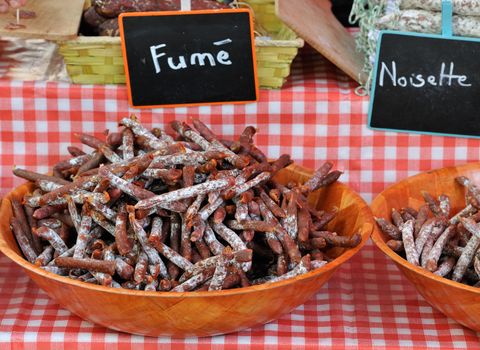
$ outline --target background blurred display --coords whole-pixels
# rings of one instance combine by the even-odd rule
[[[332,0],[332,11],[341,23],[345,26],[352,26],[348,21],[349,14],[352,6],[353,0]]]

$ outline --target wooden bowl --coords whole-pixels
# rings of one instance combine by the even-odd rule
[[[420,267],[412,265],[388,247],[385,242],[389,239],[376,225],[371,238],[379,248],[396,263],[399,269],[425,299],[432,306],[461,324],[476,331],[480,331],[480,289],[449,280],[436,275]],[[475,183],[480,184],[480,162],[456,167],[451,167],[422,173],[404,180],[388,188],[376,197],[371,206],[374,217],[390,218],[391,209],[409,206],[418,209],[424,202],[420,192],[423,190],[427,191],[433,195],[437,196],[443,193],[449,195],[452,206],[452,212],[456,212],[465,207],[464,188],[455,182],[454,178],[461,175],[467,176]]]
[[[189,292],[185,293],[136,291],[111,288],[80,282],[45,271],[27,262],[22,256],[9,227],[9,219],[12,214],[9,198],[21,198],[31,187],[30,183],[20,186],[6,196],[0,206],[0,250],[8,257],[23,268],[26,272],[48,295],[62,306],[82,318],[109,328],[130,333],[154,336],[166,335],[179,337],[190,336],[207,336],[237,331],[269,322],[291,311],[314,295],[340,265],[357,253],[369,238],[374,225],[370,209],[358,194],[341,183],[335,183],[327,188],[319,190],[309,198],[318,208],[329,210],[336,206],[339,210],[338,217],[329,224],[329,228],[341,234],[350,236],[356,232],[361,234],[362,240],[359,246],[348,250],[332,249],[331,254],[339,257],[323,267],[292,279],[275,283],[215,292]],[[277,180],[283,183],[294,180],[304,182],[313,172],[294,165],[281,171],[277,176]]]

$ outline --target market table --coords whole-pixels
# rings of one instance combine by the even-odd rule
[[[101,133],[106,129],[116,130],[118,120],[130,113],[136,113],[146,125],[166,123],[174,119],[185,120],[196,116],[212,126],[213,130],[228,138],[238,135],[247,123],[259,127],[256,143],[272,158],[289,152],[297,163],[310,168],[317,167],[326,159],[334,161],[337,168],[346,171],[341,178],[368,201],[390,184],[422,171],[480,160],[480,140],[377,131],[366,128],[368,98],[355,95],[356,84],[310,49],[306,49],[294,62],[291,77],[282,90],[261,90],[259,103],[244,105],[230,105],[148,110],[133,110],[129,108],[125,86],[79,86],[59,83],[0,81],[0,196],[23,181],[11,177],[12,165],[43,172],[67,154],[67,146],[75,142],[73,132]],[[101,349],[147,348],[158,345],[173,349],[268,348],[375,348],[480,348],[480,334],[467,329],[432,309],[382,253],[370,243],[351,260],[338,269],[331,280],[307,303],[274,322],[232,334],[207,338],[170,339],[135,336],[109,330],[82,320],[54,303],[21,270],[4,256],[0,254],[0,349],[41,346],[62,347],[63,342],[73,349]]]

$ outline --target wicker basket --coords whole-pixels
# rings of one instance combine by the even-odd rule
[[[264,88],[280,88],[290,73],[290,66],[300,47],[304,46],[304,41],[280,21],[275,14],[275,0],[246,0],[254,12],[256,25],[266,31],[271,39],[261,36],[255,38],[259,85]],[[116,37],[88,37],[87,36],[60,43],[60,51],[64,58],[70,77],[74,83],[83,84],[125,84],[125,76],[121,49],[120,38]]]

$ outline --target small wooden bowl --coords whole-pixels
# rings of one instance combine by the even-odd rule
[[[376,225],[371,238],[379,248],[396,263],[399,269],[425,299],[432,306],[461,324],[476,331],[480,331],[480,289],[449,280],[436,275],[420,267],[412,265],[392,250],[385,244],[389,239]],[[416,209],[425,203],[421,195],[422,190],[426,191],[433,195],[437,196],[443,193],[450,197],[453,213],[457,212],[465,206],[464,188],[455,182],[454,178],[461,175],[467,176],[476,184],[480,184],[480,162],[456,167],[451,167],[422,173],[404,180],[386,189],[375,198],[371,206],[374,216],[390,219],[391,209],[410,206]]]
[[[82,318],[109,328],[130,333],[154,336],[166,335],[179,337],[190,336],[207,336],[237,331],[269,322],[291,311],[314,295],[340,265],[357,253],[369,238],[374,225],[370,209],[358,194],[341,183],[336,183],[313,194],[309,200],[319,208],[329,210],[335,207],[339,208],[339,215],[329,225],[329,229],[335,230],[340,234],[350,236],[356,232],[361,234],[362,240],[359,246],[349,250],[333,249],[330,253],[338,258],[319,269],[289,280],[268,284],[215,292],[191,292],[185,293],[136,291],[110,288],[77,281],[45,271],[29,263],[22,257],[9,227],[9,220],[12,214],[9,199],[13,197],[20,198],[32,187],[28,184],[22,185],[6,196],[0,207],[0,250],[8,257],[23,268],[26,272],[48,295],[62,306]],[[277,180],[285,184],[291,180],[304,182],[313,172],[294,165],[281,171],[277,176]]]

